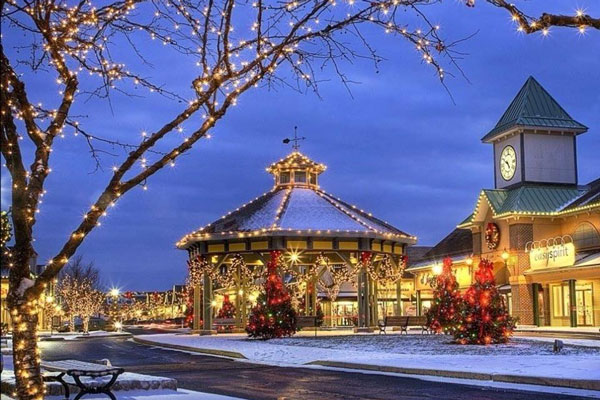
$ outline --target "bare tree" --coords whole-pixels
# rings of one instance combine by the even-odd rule
[[[440,79],[446,75],[442,62],[456,71],[454,44],[445,42],[439,34],[439,27],[429,22],[424,8],[437,0],[356,1],[310,0],[236,2],[232,0],[114,0],[95,5],[89,0],[73,2],[50,0],[0,0],[3,31],[0,63],[2,74],[0,85],[1,150],[12,184],[12,224],[14,228],[14,244],[3,255],[4,262],[11,265],[8,303],[14,327],[14,350],[18,398],[23,399],[43,398],[43,390],[35,334],[40,306],[38,302],[45,286],[53,280],[112,205],[133,188],[145,188],[148,178],[166,166],[171,165],[200,139],[205,138],[243,94],[259,84],[288,86],[299,90],[318,89],[315,73],[324,67],[332,67],[345,85],[350,82],[344,73],[344,63],[355,58],[368,58],[376,63],[380,61],[368,38],[373,30],[387,33],[409,42]],[[111,175],[81,222],[68,237],[40,275],[31,280],[29,261],[33,254],[33,231],[41,201],[44,195],[56,138],[63,136],[67,128],[84,139],[99,168],[102,155],[115,149],[122,149]],[[84,95],[109,99],[112,92],[127,93],[136,88],[143,88],[181,104],[179,112],[137,140],[133,132],[120,132],[116,139],[85,129],[73,104]],[[172,90],[148,78],[150,51],[139,44],[150,40],[165,46],[165,57],[175,54],[195,61],[200,72],[189,78],[189,91]],[[543,22],[545,26],[587,26],[598,28],[598,19],[576,15],[573,20],[549,17],[533,19],[503,1],[487,1],[514,14],[526,32],[534,31],[533,23]],[[45,106],[36,99],[40,94],[30,90],[32,76],[45,76],[61,85],[55,106]],[[118,57],[127,45],[140,62],[131,70]],[[11,49],[4,48],[5,40],[19,34],[20,42]],[[177,134],[184,122],[192,127],[183,137]],[[474,5],[474,0],[466,0],[468,5]]]
[[[99,270],[95,268],[93,262],[85,264],[81,255],[74,258],[61,272],[57,288],[60,295],[64,313],[69,322],[69,329],[72,333],[75,328],[75,317],[79,316],[82,320],[84,333],[88,332],[89,319],[94,314],[98,312],[104,298],[102,294],[98,289],[99,277]]]

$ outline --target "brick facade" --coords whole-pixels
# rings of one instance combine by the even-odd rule
[[[527,242],[533,241],[533,224],[513,224],[509,226],[509,243],[511,251],[524,251]]]

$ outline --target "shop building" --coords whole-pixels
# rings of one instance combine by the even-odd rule
[[[534,78],[529,77],[495,127],[483,137],[482,142],[493,145],[494,189],[482,189],[476,201],[472,214],[457,226],[460,230],[470,231],[472,239],[472,256],[466,259],[475,266],[482,257],[493,261],[496,281],[505,295],[511,314],[519,318],[520,325],[555,326],[600,326],[600,178],[584,185],[578,182],[577,165],[577,137],[589,130],[586,126],[574,120]],[[466,253],[461,253],[453,260],[460,265]]]
[[[456,228],[448,235],[437,244],[419,257],[409,262],[409,266],[406,271],[411,274],[414,285],[414,290],[410,293],[411,303],[405,307],[403,315],[423,315],[431,305],[433,300],[433,290],[430,283],[435,276],[441,272],[443,259],[447,257],[452,258],[453,264],[453,271],[456,277],[461,292],[468,288],[472,284],[473,272],[473,242],[471,230],[467,229]]]

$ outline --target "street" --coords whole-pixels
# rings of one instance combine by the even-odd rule
[[[558,399],[559,395],[504,390],[481,387],[425,381],[409,378],[318,369],[279,367],[235,361],[211,356],[190,354],[137,344],[129,339],[117,338],[96,338],[77,341],[41,342],[42,358],[46,360],[75,359],[90,361],[108,358],[114,366],[124,367],[127,371],[175,378],[180,388],[258,400],[267,399],[417,399],[495,400],[521,399],[542,400]],[[578,397],[559,397],[574,400]]]

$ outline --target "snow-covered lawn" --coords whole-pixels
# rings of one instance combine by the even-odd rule
[[[244,334],[234,334],[211,336],[161,334],[140,336],[141,338],[155,342],[198,348],[231,351],[240,353],[251,361],[279,365],[298,365],[320,360],[346,362],[372,365],[450,371],[458,371],[556,378],[589,379],[600,380],[600,348],[576,346],[567,344],[560,354],[552,354],[552,343],[524,338],[514,338],[510,344],[486,346],[462,346],[450,343],[450,338],[443,336],[414,334],[410,335],[350,335],[319,337],[315,338],[306,336],[263,341],[247,339]]]

